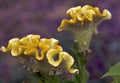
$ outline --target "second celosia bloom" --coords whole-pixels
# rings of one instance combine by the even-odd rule
[[[96,27],[103,21],[109,19],[111,19],[111,14],[108,10],[104,9],[106,10],[103,10],[102,14],[99,9],[100,8],[89,6],[91,5],[86,5],[82,7],[80,6],[75,7],[71,8],[66,12],[71,18],[70,20],[64,19],[62,20],[61,24],[58,28],[58,31],[63,31],[61,30],[69,31],[73,33],[75,38],[77,41],[79,45],[79,48],[81,52],[86,51],[86,50],[89,51],[89,46],[91,38],[93,34],[93,33],[97,33],[97,29]]]
[[[21,61],[26,64],[27,62],[27,67],[28,65],[31,69],[38,71],[36,70],[40,70],[40,72],[44,72],[43,71],[50,73],[48,74],[51,74],[53,68],[57,74],[57,70],[62,69],[64,69],[59,72],[63,72],[67,70],[69,71],[67,72],[74,73],[78,72],[78,69],[73,69],[71,68],[74,63],[74,60],[72,56],[66,52],[65,53],[60,45],[58,45],[59,41],[53,38],[48,39],[46,38],[42,38],[41,40],[39,35],[29,35],[20,39],[18,38],[14,38],[9,41],[7,48],[3,46],[2,48],[1,46],[1,51],[4,52],[11,52],[12,57],[13,56],[22,57],[22,59],[25,59]],[[31,58],[29,61],[28,58]],[[32,62],[31,61],[32,58],[32,61]],[[46,61],[47,59],[47,63]],[[32,63],[32,66],[31,64],[31,63]],[[44,68],[45,66],[45,70]],[[41,66],[42,65],[44,66]],[[36,68],[33,68],[34,67]],[[48,71],[45,71],[46,70]]]

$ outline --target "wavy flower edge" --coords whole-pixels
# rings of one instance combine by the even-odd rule
[[[100,11],[98,7],[93,7],[90,5],[86,5],[82,7],[81,6],[73,7],[67,10],[66,13],[67,15],[71,17],[71,19],[70,20],[64,19],[62,21],[59,27],[58,26],[58,31],[67,30],[69,30],[69,27],[74,26],[76,24],[78,26],[85,26],[89,24],[90,23],[96,26],[103,21],[109,19],[111,19],[112,16],[110,12],[106,9],[104,9],[102,13]]]
[[[57,39],[51,38],[47,39],[49,38],[41,38],[40,40],[40,35],[35,35],[32,34],[28,35],[20,39],[18,38],[14,38],[9,41],[7,48],[4,46],[3,45],[0,49],[2,52],[9,53],[11,52],[11,55],[14,56],[27,56],[31,57],[31,56],[35,58],[39,63],[40,60],[40,62],[44,60],[45,59],[47,59],[48,63],[54,67],[54,68],[59,67],[64,61],[65,63],[65,67],[63,67],[69,71],[67,72],[74,73],[78,73],[78,69],[73,69],[71,68],[74,63],[74,60],[72,56],[66,52],[63,51],[62,46],[58,45],[59,41]],[[57,61],[56,59],[55,61],[55,57],[58,57]]]

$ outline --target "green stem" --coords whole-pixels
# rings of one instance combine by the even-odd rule
[[[52,83],[50,82],[55,83],[60,83],[60,80],[58,76],[54,75],[55,76],[47,76],[46,81],[45,79],[45,83]]]
[[[35,78],[39,80],[39,83],[52,83],[50,82],[55,83],[60,83],[60,78],[56,75],[42,75],[41,77],[36,74],[33,74],[33,76],[37,77]]]
[[[86,64],[82,64],[82,59],[80,59],[79,55],[77,61],[79,64],[79,66],[78,64],[80,73],[81,83],[87,83],[87,81],[86,77],[87,79],[86,74]],[[82,56],[84,56],[83,54]]]
[[[86,68],[87,59],[86,58],[83,54],[78,52],[77,50],[73,50],[75,57],[74,55],[75,63],[76,66],[79,70],[79,74],[75,76],[75,83],[87,83],[88,78],[88,74]]]
[[[81,79],[82,83],[87,83],[87,79],[86,72],[87,74],[86,69],[86,67],[84,65],[82,68],[82,81]]]

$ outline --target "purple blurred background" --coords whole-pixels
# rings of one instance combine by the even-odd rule
[[[29,34],[38,34],[42,36],[40,37],[45,37],[49,38],[52,37],[56,38],[60,40],[60,44],[63,46],[64,50],[69,52],[72,53],[71,50],[70,50],[73,44],[73,39],[71,34],[67,32],[62,32],[58,33],[56,28],[60,25],[61,21],[63,18],[67,18],[67,15],[65,14],[66,10],[72,7],[80,5],[82,6],[88,4],[99,7],[101,10],[106,9],[108,9],[112,14],[112,18],[110,21],[106,21],[101,24],[98,26],[99,34],[95,35],[94,36],[91,42],[91,48],[92,52],[88,57],[88,63],[87,67],[89,72],[90,72],[90,78],[89,83],[109,83],[108,81],[110,78],[99,79],[110,67],[112,65],[119,61],[120,61],[120,37],[119,39],[120,33],[120,4],[119,6],[120,0],[0,0],[0,46],[5,45],[7,45],[8,41],[12,38],[16,37],[20,37],[20,38]],[[37,83],[37,79],[35,82],[35,80],[26,70],[22,69],[20,65],[16,62],[14,57],[12,57],[9,55],[5,55],[1,53],[0,56],[0,83],[21,83],[23,79],[24,80],[29,83]]]

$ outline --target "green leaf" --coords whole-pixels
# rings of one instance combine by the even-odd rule
[[[102,76],[102,78],[109,76],[120,76],[120,62],[118,62],[118,63],[111,67],[109,71]]]
[[[75,83],[73,81],[69,80],[63,80],[62,83]]]
[[[114,76],[114,79],[112,83],[120,83],[120,76]]]

